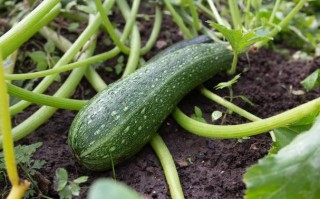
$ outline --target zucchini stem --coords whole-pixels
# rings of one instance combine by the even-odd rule
[[[169,150],[168,149],[161,137],[156,133],[152,138],[150,142],[150,144],[157,155],[159,159],[163,169],[167,182],[169,186],[171,197],[173,199],[184,199],[184,197],[181,185],[179,178],[174,161]]]
[[[272,130],[273,129],[285,126],[305,117],[312,112],[319,112],[320,108],[320,98],[316,98],[318,99],[313,100],[294,108],[272,117],[244,124],[234,125],[214,125],[202,123],[195,120],[187,116],[178,108],[175,109],[172,114],[174,118],[177,122],[179,124],[188,131],[195,134],[205,137],[212,138],[220,138],[222,139],[247,137],[255,135]]]

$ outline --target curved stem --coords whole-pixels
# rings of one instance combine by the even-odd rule
[[[53,107],[64,109],[73,110],[79,110],[88,102],[85,100],[77,100],[65,98],[51,96],[42,94],[34,93],[30,91],[20,88],[9,83],[7,83],[8,92],[9,94],[24,100],[35,103],[41,105],[47,105]]]
[[[4,159],[8,176],[10,181],[13,186],[18,186],[19,184],[19,180],[16,163],[15,159],[14,146],[12,137],[11,132],[11,120],[8,107],[9,103],[7,93],[7,88],[5,84],[4,75],[4,68],[2,62],[2,58],[1,47],[0,49],[0,105],[1,109],[0,114],[0,126],[3,137],[4,153]]]
[[[236,71],[237,64],[238,60],[238,56],[237,53],[234,52],[232,63],[231,69],[226,72],[230,75],[233,75]]]
[[[131,41],[131,51],[129,55],[128,61],[126,65],[125,69],[123,73],[122,78],[134,72],[139,64],[140,52],[141,41],[140,34],[136,25],[135,25],[133,29]]]
[[[195,7],[194,2],[193,0],[187,0],[187,2],[190,8],[191,14],[193,19],[193,23],[196,30],[199,31],[201,29],[201,25],[199,21],[199,17]]]
[[[60,8],[60,3],[59,5],[60,0],[48,0],[44,1],[38,6],[27,16],[21,21],[12,28],[10,30],[0,37],[0,46],[4,47],[2,53],[3,58],[7,58],[6,57],[17,49],[27,40],[42,27],[45,24],[41,24],[42,26],[35,26],[35,25],[40,23],[51,10],[55,9],[54,16],[59,13],[56,12],[56,11],[61,9]],[[47,19],[46,23],[50,22]],[[58,6],[56,5],[59,4]]]
[[[163,19],[162,13],[159,7],[160,6],[156,6],[155,20],[154,23],[152,31],[148,40],[144,47],[141,50],[140,54],[143,55],[144,55],[149,52],[154,45],[160,32],[162,21],[162,17]]]
[[[281,2],[281,0],[276,0],[276,2],[273,8],[272,13],[269,19],[269,23],[273,23],[273,22],[276,12],[278,9]]]
[[[107,13],[103,8],[101,1],[102,0],[95,0],[95,3],[98,10],[100,14],[102,20],[111,38],[119,49],[124,53],[127,54],[129,53],[130,49],[122,43],[116,34],[112,25],[107,15]],[[111,0],[114,2],[115,2],[115,0]]]
[[[155,134],[152,138],[150,142],[150,144],[157,155],[163,168],[166,179],[170,189],[171,198],[174,199],[184,199],[184,197],[181,185],[174,161],[172,157],[170,152],[162,139],[158,134]]]
[[[124,73],[123,73],[122,77],[124,77],[135,71],[139,63],[140,52],[141,40],[139,31],[137,26],[136,23],[134,23],[133,30],[131,38],[131,49]],[[122,14],[127,21],[129,20],[131,16],[128,14],[130,10],[129,6],[127,5],[125,1],[119,0],[117,2],[117,4]]]
[[[252,121],[256,121],[261,120],[260,118],[254,115],[239,107],[228,101],[217,95],[213,93],[209,90],[202,86],[200,88],[200,92],[206,97],[221,105],[238,114]]]
[[[228,0],[228,2],[231,14],[233,25],[234,29],[241,29],[242,27],[241,17],[237,2],[239,1],[236,0]]]
[[[97,30],[98,29],[101,22],[101,18],[97,15],[87,27],[73,44],[68,50],[61,58],[56,64],[54,67],[59,67],[68,63],[72,60],[84,45],[89,39]],[[40,93],[44,92],[54,80],[56,76],[57,75],[49,75],[51,76],[46,76],[37,86],[33,91],[33,92]],[[11,107],[11,115],[13,115],[17,113],[30,105],[32,103],[25,101],[21,101]],[[107,11],[111,9],[113,5],[111,1],[106,1],[104,5]]]
[[[311,113],[316,111],[319,112],[320,108],[320,98],[311,101],[277,115],[269,118],[249,123],[237,125],[213,125],[202,123],[192,119],[187,116],[178,108],[175,109],[172,115],[177,122],[184,128],[190,132],[202,136],[212,138],[223,138],[221,139],[230,138],[237,138],[246,137],[262,133],[277,128],[282,127],[286,125],[294,122],[305,117]]]
[[[104,81],[96,71],[96,70],[91,67],[88,67],[87,71],[85,75],[87,79],[94,89],[98,92],[102,91],[103,90],[107,87],[107,85]]]
[[[185,38],[187,39],[192,38],[192,34],[191,33],[184,23],[182,18],[180,16],[175,10],[173,6],[171,4],[169,0],[163,0],[165,5],[171,14],[173,18],[174,22],[175,21],[179,28],[182,32],[183,33]]]
[[[299,11],[304,5],[307,1],[308,0],[300,0],[298,3],[284,19],[266,36],[270,38],[272,38],[273,37],[281,31],[276,27],[280,27],[282,28],[286,26]],[[254,43],[254,48],[260,48],[266,44],[269,40],[267,39],[256,43],[255,45]]]
[[[13,138],[15,141],[20,139],[26,136],[36,129],[45,122],[56,112],[57,108],[45,106],[43,106],[28,118],[14,128],[13,128],[12,132]],[[54,95],[56,97],[67,97],[71,95],[79,83],[83,76],[86,70],[85,66],[84,68],[79,68],[72,71],[72,72],[67,79],[59,89]],[[91,46],[83,53],[79,59],[83,59],[87,57],[90,57],[93,53],[95,48],[95,44],[90,41],[91,45]],[[2,141],[3,137],[0,137],[0,147],[2,147]],[[97,38],[94,34],[93,38]]]

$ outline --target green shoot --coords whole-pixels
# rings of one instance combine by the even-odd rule
[[[231,68],[227,73],[231,75],[235,73],[238,59],[238,55],[245,51],[248,47],[257,42],[262,41],[268,39],[267,37],[258,35],[253,31],[249,31],[245,33],[240,29],[229,29],[224,26],[218,24],[213,22],[211,22],[211,26],[223,34],[223,36],[227,39],[231,46],[234,53],[234,56]]]
[[[195,114],[192,114],[191,117],[193,119],[200,122],[207,123],[205,119],[204,120],[203,115],[201,109],[199,107],[195,106],[194,109]]]
[[[313,89],[315,89],[315,88],[320,86],[320,69],[318,69],[316,70],[306,78],[302,81],[301,82],[301,83],[306,90],[309,91]]]
[[[59,193],[60,199],[72,199],[73,196],[79,196],[80,192],[81,189],[80,184],[85,182],[89,179],[88,178],[87,176],[82,176],[77,178],[73,180],[69,180],[67,171],[63,168],[59,168],[56,170],[55,183],[55,190]]]

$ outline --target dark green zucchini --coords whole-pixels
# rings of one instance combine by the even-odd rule
[[[161,57],[166,55],[183,48],[187,46],[204,43],[209,43],[214,41],[208,36],[206,35],[201,35],[194,38],[188,40],[184,40],[176,43],[173,45],[168,47],[161,51],[156,55],[151,58],[147,63],[148,63],[152,62]]]
[[[147,143],[157,130],[161,124],[181,99],[194,88],[208,79],[218,72],[226,69],[230,67],[233,55],[226,45],[220,44],[196,44],[181,49],[159,58],[136,71],[132,74],[112,84],[105,90],[98,94],[90,100],[88,104],[80,110],[73,122],[69,133],[68,142],[73,152],[77,158],[83,165],[92,170],[102,170],[111,169],[112,163],[116,164],[127,159],[136,153]]]

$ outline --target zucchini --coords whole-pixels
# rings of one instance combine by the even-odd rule
[[[226,45],[220,44],[196,44],[181,49],[159,58],[128,76],[110,85],[109,87],[92,98],[79,112],[72,123],[68,137],[68,143],[76,157],[86,168],[93,170],[106,170],[111,168],[113,164],[116,164],[129,158],[139,151],[151,138],[165,119],[183,97],[194,88],[208,79],[220,71],[227,69],[231,64],[233,55]]]
[[[196,44],[207,43],[213,42],[213,41],[209,36],[205,35],[201,35],[194,38],[187,40],[185,40],[178,42],[173,45],[168,47],[161,51],[156,55],[149,59],[147,63],[148,63],[152,62],[161,57],[166,55],[183,48],[187,46]]]

